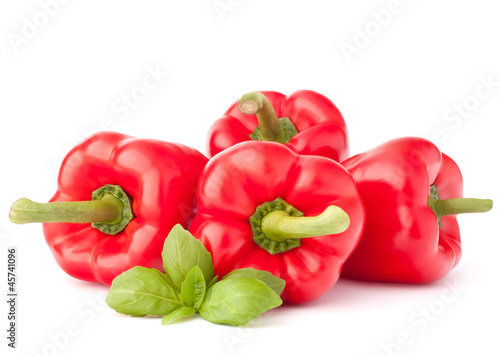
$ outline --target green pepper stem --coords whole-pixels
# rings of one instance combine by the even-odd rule
[[[488,199],[462,198],[437,199],[430,197],[428,204],[438,219],[444,216],[448,215],[452,215],[464,213],[472,213],[487,212],[491,210],[493,205],[492,200]]]
[[[276,112],[265,96],[261,92],[253,91],[243,95],[238,102],[238,109],[243,113],[250,115],[256,114],[262,134],[262,139],[265,141],[274,141],[282,143],[286,143],[286,137],[284,131],[281,129]]]
[[[275,241],[284,241],[288,239],[294,239],[314,237],[341,233],[347,230],[350,224],[350,219],[346,212],[336,206],[332,205],[327,208],[319,215],[312,217],[292,217],[284,211],[278,210],[271,212],[265,216],[262,220],[261,228],[266,237]]]
[[[12,222],[17,224],[36,223],[103,223],[112,224],[118,222],[121,218],[123,211],[123,205],[121,201],[112,195],[106,195],[100,200],[73,202],[64,202],[36,203],[26,198],[22,198],[16,201],[11,207],[9,217]]]
[[[133,218],[132,205],[131,199],[123,189],[117,185],[106,185],[92,192],[92,201],[59,202],[43,203],[37,203],[25,198],[19,199],[12,205],[9,215],[11,222],[18,224],[35,223],[91,223],[92,227],[108,235],[115,235],[123,230]]]

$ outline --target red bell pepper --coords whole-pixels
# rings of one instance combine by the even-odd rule
[[[463,185],[461,173],[455,162],[446,155],[441,153],[435,145],[423,138],[409,138],[395,139],[366,152],[352,157],[342,163],[353,176],[364,202],[366,210],[366,226],[361,242],[344,266],[343,275],[366,280],[385,282],[420,283],[435,281],[443,277],[455,267],[461,258],[461,241],[458,223],[455,214],[469,212],[482,212],[490,210],[492,206],[492,200],[463,198]]]
[[[349,153],[347,130],[343,117],[335,105],[326,97],[313,91],[301,90],[295,92],[288,96],[273,91],[251,92],[244,95],[226,111],[223,117],[217,120],[210,129],[208,136],[208,151],[210,157],[240,142],[253,140],[276,141],[284,144],[299,154],[324,156],[338,161],[346,159]]]
[[[166,236],[172,227],[178,223],[187,228],[194,215],[196,202],[195,194],[198,177],[207,161],[206,157],[194,149],[178,144],[146,139],[138,139],[114,132],[101,132],[89,138],[71,150],[64,160],[59,173],[58,188],[50,203],[40,204],[23,198],[14,203],[10,213],[11,220],[17,223],[42,222],[45,239],[57,262],[64,271],[75,278],[88,281],[98,281],[109,286],[116,276],[135,266],[141,266],[162,269],[161,253]]]
[[[309,302],[318,298],[333,286],[338,279],[342,265],[358,243],[364,224],[364,209],[355,185],[351,177],[339,163],[325,157],[298,155],[284,145],[274,142],[244,142],[236,145],[211,159],[200,177],[198,188],[198,211],[192,223],[190,230],[211,252],[216,274],[222,276],[237,268],[250,268],[266,270],[287,282],[282,295],[283,300],[295,303]]]

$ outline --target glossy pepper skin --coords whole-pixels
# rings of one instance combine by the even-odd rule
[[[354,178],[364,202],[366,211],[366,221],[365,230],[360,244],[344,265],[343,275],[366,280],[383,282],[424,283],[440,279],[452,270],[460,260],[462,254],[460,233],[456,215],[448,215],[438,218],[431,207],[432,192],[437,190],[440,200],[459,198],[463,198],[463,185],[461,173],[456,163],[429,141],[421,138],[407,137],[390,141],[364,153],[352,157],[342,163]],[[491,201],[480,201],[488,205]]]
[[[276,113],[278,118],[288,117],[295,127],[298,133],[289,140],[285,145],[297,153],[304,155],[320,155],[339,161],[346,159],[349,154],[349,148],[346,124],[339,110],[328,98],[316,92],[308,90],[299,90],[288,96],[274,91],[265,91],[261,92],[269,101]],[[250,136],[259,125],[257,115],[248,115],[241,112],[238,107],[238,102],[235,102],[220,119],[213,124],[209,131],[207,149],[210,157],[240,142],[252,140]]]
[[[364,209],[356,187],[351,177],[339,163],[325,157],[298,155],[284,145],[273,142],[244,142],[236,145],[212,158],[201,175],[198,187],[198,210],[190,229],[194,236],[201,240],[212,254],[216,274],[221,277],[236,268],[253,268],[267,271],[287,281],[282,299],[294,303],[303,303],[317,299],[333,286],[339,277],[342,265],[358,243],[361,235],[364,223]],[[279,197],[306,215],[314,218],[332,204],[339,207],[349,216],[350,224],[345,232],[300,239],[300,246],[272,254],[253,241],[253,231],[249,221],[258,207]],[[318,226],[318,222],[314,221],[311,225]]]
[[[165,238],[172,227],[178,222],[187,228],[195,212],[195,194],[198,177],[207,161],[206,157],[194,149],[178,144],[146,139],[139,139],[113,132],[103,132],[92,136],[71,150],[62,163],[59,174],[57,191],[50,202],[89,200],[93,191],[107,184],[118,185],[131,197],[134,218],[130,221],[124,230],[114,235],[108,235],[94,228],[89,224],[75,224],[71,223],[43,224],[43,229],[46,241],[60,267],[71,276],[86,281],[96,281],[109,285],[116,276],[134,266],[152,267],[162,269],[161,253]]]

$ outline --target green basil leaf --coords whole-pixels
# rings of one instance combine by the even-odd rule
[[[203,244],[190,233],[182,228],[181,224],[177,224],[171,230],[165,241],[162,254],[164,270],[170,277],[175,285],[180,288],[187,275],[196,264],[200,267],[205,281],[212,281],[214,270],[210,253],[206,249]]]
[[[267,310],[280,306],[282,302],[281,298],[269,287],[263,282],[254,278],[231,278],[221,280],[212,286],[207,292],[205,299],[200,308],[199,312],[203,318],[211,322],[219,324],[227,324],[240,326],[255,318]]]
[[[108,306],[119,313],[135,316],[158,315],[166,315],[183,305],[180,301],[178,292],[174,286],[170,284],[165,275],[158,270],[137,266],[124,272],[115,278],[112,283],[106,299]]]
[[[206,283],[204,279],[203,274],[199,266],[194,266],[191,270],[187,275],[185,279],[182,283],[181,288],[180,299],[184,306],[193,308],[197,311],[204,299],[206,291]]]
[[[162,322],[163,325],[165,325],[172,322],[173,321],[183,317],[188,317],[196,313],[195,309],[191,307],[182,307],[163,317]]]
[[[165,272],[163,275],[165,279],[166,279],[168,283],[176,288],[179,293],[180,291],[180,289],[176,287],[174,283],[166,271]]]
[[[286,282],[282,279],[275,276],[269,272],[255,269],[251,268],[244,268],[240,269],[234,270],[226,275],[223,279],[238,278],[254,278],[259,280],[265,283],[269,287],[275,291],[278,296],[281,294],[285,287]]]
[[[216,283],[217,283],[218,279],[218,276],[215,276],[210,282],[207,286],[207,290],[211,287]]]

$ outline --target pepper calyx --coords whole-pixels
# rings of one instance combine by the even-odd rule
[[[300,211],[280,198],[278,198],[272,201],[263,203],[257,207],[255,212],[249,219],[250,224],[253,234],[253,239],[255,243],[268,252],[273,255],[279,253],[285,252],[292,249],[300,246],[300,239],[289,239],[282,241],[278,241],[268,238],[262,230],[262,221],[265,216],[274,211],[282,211],[290,216],[301,217],[305,215]]]
[[[132,210],[132,202],[130,196],[118,185],[110,185],[108,184],[92,192],[92,201],[100,200],[108,196],[111,196],[117,199],[117,203],[121,201],[122,207],[120,216],[114,221],[108,222],[96,222],[91,224],[92,227],[100,231],[109,235],[115,235],[123,230],[134,217]]]
[[[284,132],[285,138],[284,142],[280,142],[283,143],[288,143],[294,136],[298,134],[298,131],[295,126],[292,122],[288,117],[281,117],[283,118],[278,118],[279,124],[282,131]],[[249,135],[252,140],[260,141],[264,141],[263,137],[262,136],[262,132],[260,126],[257,126],[255,130]]]

